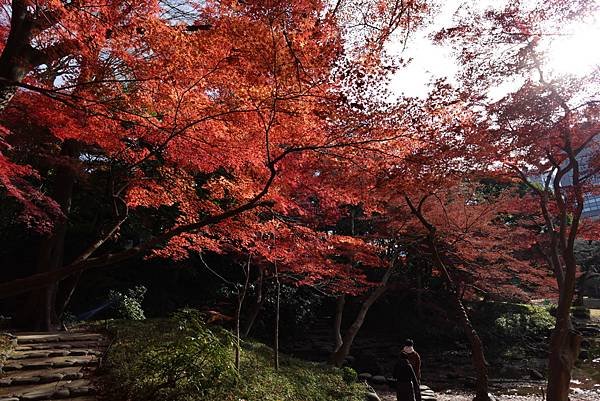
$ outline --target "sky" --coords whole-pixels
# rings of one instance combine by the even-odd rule
[[[404,50],[400,40],[392,41],[387,50],[393,55],[406,59],[413,58],[408,67],[398,72],[392,79],[391,87],[398,96],[404,95],[425,98],[429,92],[428,84],[438,78],[446,77],[451,83],[456,84],[454,77],[458,70],[458,66],[449,46],[435,45],[431,39],[432,35],[442,29],[453,26],[453,16],[465,0],[435,0],[429,22],[411,35]],[[600,14],[583,22],[579,22],[563,27],[561,34],[547,39],[548,53],[548,68],[552,70],[554,74],[582,74],[594,68],[600,68]],[[469,0],[469,4],[483,10],[492,7],[501,8],[509,1],[505,0]],[[499,88],[497,92],[504,92],[503,88]]]
[[[420,29],[410,35],[405,47],[401,43],[400,39],[392,41],[387,49],[391,55],[396,55],[405,59],[412,59],[408,66],[397,73],[392,80],[391,88],[400,95],[419,97],[425,97],[428,93],[428,83],[440,77],[448,77],[451,81],[458,69],[450,48],[434,44],[429,36],[442,29],[451,26],[453,13],[459,8],[459,1],[449,0],[445,2],[442,1],[430,17],[431,23],[427,23]]]

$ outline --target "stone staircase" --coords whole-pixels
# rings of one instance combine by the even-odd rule
[[[96,388],[93,379],[93,374],[98,365],[107,346],[107,341],[102,335],[91,333],[21,333],[13,336],[14,348],[0,368],[0,401],[25,401],[61,399],[67,399],[75,401],[95,401]]]

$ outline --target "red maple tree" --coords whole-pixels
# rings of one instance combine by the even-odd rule
[[[251,247],[258,226],[265,226],[258,213],[237,217],[255,208],[273,208],[278,215],[302,215],[306,204],[299,199],[299,183],[317,180],[320,165],[338,161],[341,148],[350,156],[373,150],[370,145],[391,140],[389,131],[365,124],[366,109],[374,109],[363,92],[364,82],[377,82],[384,74],[380,46],[365,46],[350,65],[344,45],[342,10],[353,3],[348,1],[332,9],[319,1],[191,2],[181,9],[154,1],[97,3],[82,1],[67,2],[14,0],[3,7],[11,14],[3,20],[0,65],[0,93],[3,122],[0,176],[7,195],[21,201],[23,218],[44,233],[34,271],[27,277],[0,285],[3,298],[35,289],[29,304],[38,321],[29,324],[40,328],[54,325],[82,270],[118,264],[156,248],[175,257],[191,250],[223,249],[230,243]],[[107,173],[107,191],[113,213],[97,236],[75,258],[64,259],[64,245],[75,184],[91,172]],[[137,208],[177,207],[177,221],[136,246],[114,252],[102,252]],[[375,10],[363,25],[372,27],[375,16],[385,16],[381,25],[362,36],[366,43],[373,43],[414,21],[424,5],[413,1],[399,8],[371,3]],[[352,192],[324,189],[332,204],[352,197]],[[27,175],[35,177],[49,187],[45,194],[36,193]],[[44,205],[52,205],[51,214],[41,212]],[[347,81],[359,76],[362,84]],[[317,262],[305,268],[318,270]],[[378,122],[378,114],[368,120]]]
[[[550,343],[549,370],[547,396],[550,401],[567,401],[571,372],[579,352],[580,335],[572,329],[570,310],[575,292],[577,265],[574,255],[575,241],[587,224],[584,218],[585,199],[597,193],[597,136],[599,131],[598,96],[597,89],[600,76],[596,68],[583,76],[576,71],[567,76],[553,72],[547,52],[548,44],[561,35],[565,27],[597,12],[597,5],[592,2],[549,1],[528,5],[512,4],[503,9],[482,13],[472,12],[455,27],[440,34],[440,38],[452,38],[460,44],[460,57],[463,67],[461,76],[465,88],[472,92],[465,94],[474,108],[485,111],[481,126],[500,156],[498,161],[510,175],[524,183],[537,201],[537,222],[544,230],[538,241],[538,248],[556,277],[558,308],[556,324]],[[497,101],[490,96],[491,89],[505,83],[510,84]]]

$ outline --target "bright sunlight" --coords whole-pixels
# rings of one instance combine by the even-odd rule
[[[600,37],[600,19],[597,15],[596,18],[583,22],[576,23],[566,27],[563,33],[552,38],[547,55],[547,66],[554,73],[558,75],[568,74],[576,76],[585,74],[600,66],[600,51],[598,47],[598,40]]]

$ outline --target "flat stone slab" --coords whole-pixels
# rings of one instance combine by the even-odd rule
[[[4,371],[9,371],[30,369],[51,368],[59,368],[73,366],[83,366],[97,363],[98,359],[95,355],[85,355],[83,356],[64,356],[41,358],[34,358],[12,361],[7,361],[3,368]]]
[[[69,380],[56,383],[49,383],[32,386],[15,386],[0,388],[0,399],[5,398],[15,397],[21,400],[37,400],[57,398],[56,396],[68,396],[72,393],[75,395],[81,395],[92,394],[94,390],[92,383],[86,379],[80,379],[76,380]]]
[[[21,360],[35,358],[45,358],[59,356],[76,356],[95,355],[99,355],[101,351],[84,348],[66,348],[64,349],[55,349],[35,350],[23,351],[19,350],[14,352],[8,356],[7,360]]]
[[[28,343],[25,345],[19,345],[15,347],[15,351],[22,351],[45,350],[50,350],[73,349],[94,348],[96,349],[101,348],[105,348],[108,344],[103,337],[102,340],[94,341],[62,341],[56,342],[34,343]]]
[[[39,334],[17,333],[16,336],[19,345],[34,343],[60,342],[63,341],[98,341],[103,339],[103,336],[99,334],[79,333],[49,333]]]
[[[77,396],[75,397],[71,397],[70,396],[69,401],[95,401],[98,399],[94,396]],[[44,400],[40,400],[43,401],[56,401],[54,400],[46,399]],[[16,398],[15,401],[17,400]]]
[[[3,374],[0,379],[0,387],[29,384],[30,383],[46,383],[64,380],[72,380],[82,378],[84,374],[83,367],[79,366],[80,367],[73,367],[50,369],[26,370],[16,370]]]

